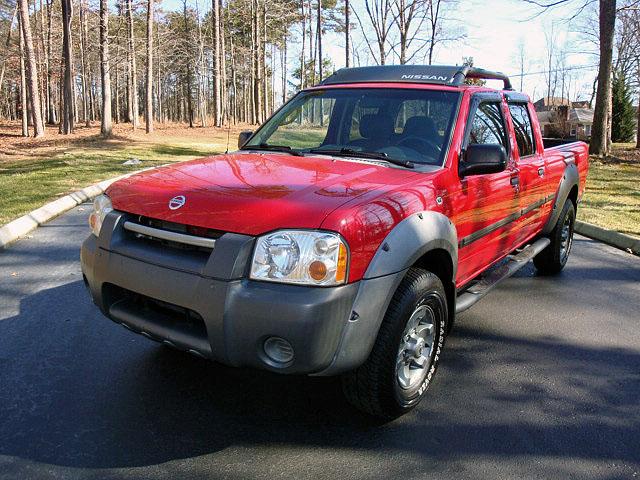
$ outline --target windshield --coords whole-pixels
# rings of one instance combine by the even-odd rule
[[[334,155],[356,156],[359,152],[372,154],[368,158],[386,158],[420,164],[443,165],[456,113],[459,93],[432,90],[402,89],[344,88],[311,91],[300,93],[268,120],[243,148],[276,148],[297,153],[326,153]]]

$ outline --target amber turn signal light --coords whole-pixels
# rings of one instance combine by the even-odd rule
[[[339,246],[338,258],[336,272],[336,282],[344,282],[346,278],[347,268],[347,253],[346,246],[342,242]]]

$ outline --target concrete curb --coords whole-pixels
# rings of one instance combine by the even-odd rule
[[[576,221],[575,224],[575,232],[585,236],[637,255],[640,255],[640,239],[614,231],[608,230],[603,228],[586,222]]]
[[[5,225],[0,227],[0,249],[21,238],[39,226],[104,192],[113,182],[150,169],[147,168],[100,182],[64,196],[41,207]]]

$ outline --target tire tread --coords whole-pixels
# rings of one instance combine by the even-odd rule
[[[420,284],[426,277],[430,283],[439,285],[440,290],[444,296],[444,289],[440,280],[434,273],[418,268],[410,268],[394,294],[386,312],[370,355],[364,364],[355,370],[344,375],[342,381],[344,394],[349,402],[359,409],[376,417],[387,418],[394,418],[404,412],[393,400],[388,383],[384,381],[385,369],[391,362],[395,362],[396,350],[395,339],[398,319],[402,317],[402,311],[406,306],[407,298],[413,297]]]

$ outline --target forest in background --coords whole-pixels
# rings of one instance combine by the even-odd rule
[[[129,122],[132,127],[152,131],[154,122],[183,122],[190,125],[215,126],[240,123],[259,124],[292,92],[317,83],[337,67],[323,51],[323,38],[329,30],[345,36],[345,65],[361,64],[361,56],[375,64],[433,62],[435,48],[460,38],[465,33],[447,21],[456,5],[455,0],[364,0],[357,9],[347,0],[178,0],[180,8],[165,9],[153,0],[99,0],[20,0],[0,0],[0,63],[0,118],[22,121],[23,135],[43,136],[45,128],[71,134],[76,125],[100,123],[103,136],[110,136],[113,123]],[[602,148],[606,150],[611,136],[612,102],[612,78],[623,73],[631,93],[640,79],[638,2],[560,0],[553,2],[529,2],[543,10],[560,5],[567,9],[567,17],[595,4],[594,28],[586,28],[602,60],[597,80],[594,84],[596,117],[602,122]],[[354,45],[349,32],[356,27],[367,32],[365,44]],[[551,64],[553,52],[549,48],[549,93],[552,89],[551,77],[562,78],[562,70]],[[291,61],[293,49],[297,58]]]

